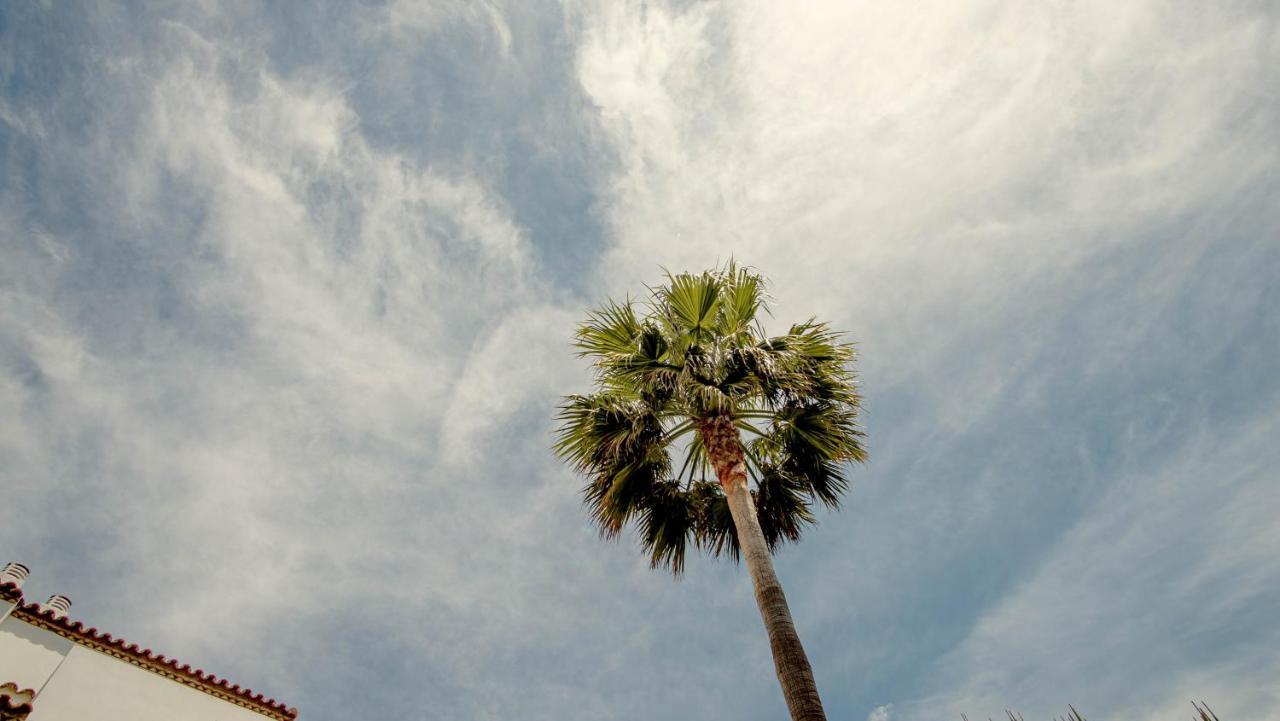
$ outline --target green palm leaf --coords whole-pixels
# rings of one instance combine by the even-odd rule
[[[680,574],[690,543],[714,556],[738,557],[737,538],[722,489],[715,481],[698,430],[709,418],[731,415],[744,437],[760,525],[770,547],[798,539],[813,521],[812,504],[836,507],[848,487],[849,464],[866,460],[862,432],[857,423],[860,401],[851,365],[855,350],[825,323],[812,319],[792,325],[781,335],[766,336],[760,317],[768,311],[765,280],[757,273],[733,262],[704,273],[667,273],[665,284],[651,290],[648,304],[607,302],[576,328],[575,344],[582,356],[591,358],[598,382],[594,394],[567,396],[561,405],[555,451],[588,480],[582,494],[591,518],[604,536],[615,537],[633,520],[650,561]]]
[[[637,351],[637,341],[642,329],[636,317],[632,304],[628,301],[621,304],[610,302],[600,309],[589,314],[588,320],[579,325],[576,335],[576,344],[582,356],[592,356],[602,359],[610,359],[627,356]]]
[[[721,292],[725,286],[719,274],[710,272],[695,275],[686,273],[674,275],[668,274],[668,284],[658,289],[655,294],[655,303],[660,307],[671,322],[676,333],[686,334],[696,342],[711,335],[721,299]]]

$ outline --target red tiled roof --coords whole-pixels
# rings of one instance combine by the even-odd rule
[[[118,638],[67,618],[56,618],[52,610],[42,610],[37,603],[24,603],[21,591],[12,583],[0,584],[0,597],[16,604],[11,615],[76,642],[172,679],[222,699],[284,721],[291,721],[297,717],[297,709],[231,682],[199,669]]]

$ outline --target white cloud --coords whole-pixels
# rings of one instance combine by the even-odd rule
[[[1221,717],[1275,718],[1280,688],[1272,681],[1280,670],[1269,652],[1280,640],[1273,627],[1258,627],[1225,658],[1214,641],[1240,632],[1280,585],[1279,538],[1272,520],[1280,509],[1269,490],[1275,486],[1278,455],[1272,444],[1280,419],[1276,415],[1221,434],[1209,429],[1165,465],[1122,479],[1046,554],[1034,572],[978,620],[966,638],[933,666],[933,697],[911,706],[906,718],[923,720],[964,712],[977,716],[1018,703],[1029,718],[1052,715],[1074,702],[1087,717],[1089,707],[1123,709],[1127,717],[1158,720],[1193,700],[1207,700]]]
[[[1033,581],[980,623],[1007,622],[989,648],[969,638],[949,662],[946,683],[931,677],[917,693],[948,693],[946,709],[978,713],[1026,698],[1047,699],[1069,679],[1099,681],[1098,693],[1074,696],[1119,708],[1140,692],[1178,693],[1139,671],[1113,676],[1128,696],[1087,671],[1105,662],[1069,645],[1106,647],[1108,629],[1082,617],[1064,625],[1045,609],[1098,614],[1110,624],[1143,613],[1136,599],[1109,605],[1112,585],[1088,570],[1102,555],[1117,578],[1148,559],[1187,564],[1185,586],[1199,591],[1236,578],[1239,604],[1256,609],[1280,580],[1230,555],[1244,540],[1214,542],[1214,561],[1192,562],[1196,548],[1178,542],[1177,523],[1196,523],[1197,509],[1224,525],[1256,531],[1273,503],[1237,510],[1272,479],[1244,453],[1216,456],[1198,469],[1218,482],[1194,493],[1190,476],[1154,481],[1133,464],[1154,462],[1161,442],[1195,457],[1177,432],[1210,413],[1197,396],[1135,387],[1173,381],[1132,375],[1168,369],[1152,359],[1164,351],[1193,367],[1188,354],[1275,343],[1241,335],[1261,306],[1259,276],[1239,277],[1236,288],[1187,299],[1228,238],[1273,236],[1280,226],[1256,193],[1274,187],[1276,103],[1268,70],[1280,63],[1273,12],[1247,7],[1190,8],[1154,2],[1060,7],[941,2],[907,6],[809,2],[803,9],[767,2],[579,6],[584,28],[577,69],[618,161],[602,192],[615,243],[599,265],[600,285],[617,294],[653,277],[654,265],[699,269],[733,255],[774,277],[780,322],[816,314],[849,331],[862,348],[862,377],[877,398],[909,397],[916,415],[887,422],[870,406],[872,460],[861,497],[883,503],[820,537],[838,550],[812,550],[824,582],[805,610],[845,629],[896,618],[893,603],[921,604],[908,593],[943,594],[926,575],[977,535],[991,536],[1014,513],[1056,513],[1027,496],[1037,480],[1114,490],[1105,503],[1088,506],[1080,528],[1101,528],[1118,506],[1139,515],[1143,490],[1156,495],[1169,514],[1116,548],[1112,525],[1090,544],[1055,546],[1041,569],[1068,566],[1078,573]],[[1114,390],[1134,393],[1111,410],[1119,417],[1139,401],[1153,406],[1129,421],[1127,436],[1098,479],[1088,476],[1107,447],[1055,415],[1063,404]],[[860,678],[910,644],[868,631],[826,671]],[[1077,455],[1069,470],[1013,466],[1015,424],[1030,421],[1045,431],[1020,452],[1051,458]],[[1223,662],[1186,659],[1170,677],[1195,669],[1231,684]],[[1104,306],[1109,297],[1127,305],[1084,314],[1091,324],[1066,330],[1070,311]],[[1218,321],[1191,331],[1177,315],[1191,306]],[[1110,427],[1106,396],[1098,396],[1093,424]],[[1263,533],[1251,547],[1275,554],[1280,542]],[[990,680],[987,671],[1030,679],[1014,687]],[[1170,605],[1154,618],[1182,624],[1184,611]],[[1252,676],[1233,682],[1259,708]],[[1144,643],[1130,636],[1126,643],[1136,668]],[[1064,590],[1079,582],[1090,588],[1083,602]],[[1082,664],[1055,672],[1057,652]],[[1153,338],[1197,343],[1154,350]],[[1207,376],[1203,394],[1226,393]],[[1164,497],[1171,482],[1184,497]],[[1217,641],[1230,632],[1205,629]],[[952,623],[966,624],[962,605]]]
[[[489,0],[479,0],[472,2],[461,0],[394,0],[385,7],[380,18],[381,30],[394,36],[413,35],[436,32],[456,32],[460,26],[476,26],[489,31],[503,57],[511,53],[512,31],[501,9]]]
[[[1258,238],[1278,228],[1253,197],[1275,187],[1274,19],[1246,8],[1079,4],[1067,8],[933,2],[904,8],[836,3],[572,3],[564,17],[482,3],[395,2],[349,18],[354,47],[309,65],[288,53],[306,34],[258,22],[246,6],[146,28],[146,41],[96,15],[89,46],[106,54],[83,128],[69,81],[56,99],[0,98],[0,120],[19,140],[0,201],[0,406],[0,474],[22,508],[2,529],[36,568],[34,588],[58,582],[87,620],[268,689],[307,689],[295,703],[342,696],[353,673],[395,686],[376,706],[392,719],[425,701],[452,718],[596,717],[772,717],[784,712],[749,592],[737,568],[698,561],[681,584],[649,571],[630,543],[599,545],[577,507],[577,482],[549,453],[554,398],[587,382],[566,344],[584,302],[566,287],[619,296],[655,279],[657,266],[699,267],[734,254],[775,278],[780,322],[817,313],[861,341],[874,455],[848,508],[778,560],[833,718],[890,697],[869,719],[912,718],[961,703],[972,716],[1029,698],[1060,714],[1066,701],[1098,702],[1125,718],[1176,711],[1137,697],[1206,697],[1224,718],[1260,718],[1274,706],[1273,662],[1241,636],[1279,585],[1264,441],[1274,418],[1211,407],[1218,385],[1147,387],[1156,356],[1212,374],[1215,352],[1265,395],[1269,347],[1235,336],[1269,299],[1261,268],[1212,269],[1215,242],[1247,215]],[[518,152],[509,132],[548,158],[598,144],[578,183],[602,179],[592,207],[611,232],[599,259],[558,257],[561,238],[533,238],[497,189],[518,166],[489,154]],[[1011,516],[1057,517],[1064,497],[1087,507],[1046,534],[1043,553],[1002,548],[997,558],[1028,564],[992,597],[935,611],[946,566],[982,563]],[[541,114],[590,112],[591,139],[575,123],[521,116],[571,49],[584,98],[533,104]],[[1184,623],[1220,653],[1157,669],[1144,649],[1185,660],[1158,624]],[[1142,627],[1149,599],[1124,584],[1133,573],[1172,595]],[[922,634],[898,622],[909,614],[955,614]],[[596,273],[564,284],[550,278],[559,262]],[[443,131],[474,126],[489,134],[474,148]],[[1108,651],[1144,672],[1107,677]],[[46,569],[67,546],[77,558],[55,581]]]
[[[114,565],[147,581],[130,592],[131,619],[146,618],[146,640],[195,655],[236,653],[210,627],[260,632],[293,616],[316,618],[359,600],[378,606],[406,593],[420,606],[438,601],[474,613],[506,603],[496,591],[503,579],[465,574],[445,580],[458,543],[487,547],[484,527],[449,523],[454,508],[423,505],[433,491],[458,479],[429,472],[535,402],[544,416],[549,378],[503,375],[514,357],[539,362],[528,369],[555,372],[549,354],[562,355],[568,326],[563,312],[540,301],[527,238],[484,182],[457,169],[441,172],[368,145],[341,90],[321,81],[284,80],[251,47],[211,42],[182,24],[165,25],[165,64],[157,77],[136,77],[148,90],[134,135],[104,135],[108,162],[125,182],[109,190],[138,234],[114,250],[147,265],[178,290],[171,303],[194,327],[142,321],[130,329],[82,328],[53,302],[53,261],[34,259],[32,277],[21,291],[6,291],[3,325],[48,387],[46,395],[4,375],[5,406],[31,410],[3,421],[13,474],[75,489],[73,497],[29,505],[19,534],[49,542],[68,503],[80,519],[81,530],[102,536],[100,565]],[[416,549],[406,562],[406,522],[452,527],[452,542]],[[199,221],[190,237],[165,238],[176,204],[198,204]],[[369,588],[385,588],[387,567],[416,572],[378,600],[362,600]],[[481,488],[463,483],[449,491],[461,506]],[[99,341],[129,334],[138,338],[135,349]],[[523,509],[492,508],[491,523],[514,525],[499,514]],[[289,664],[268,664],[257,673],[289,674]],[[59,457],[79,437],[93,444]]]
[[[947,342],[962,332],[989,329],[1030,304],[1055,302],[1064,279],[1081,263],[1215,197],[1246,187],[1277,160],[1265,115],[1243,116],[1274,53],[1263,17],[1206,9],[1192,15],[1158,3],[1134,3],[1118,14],[1101,5],[1003,7],[945,2],[906,6],[867,6],[835,2],[806,4],[806,12],[775,3],[700,3],[678,10],[663,3],[616,5],[587,16],[578,67],[583,86],[596,104],[621,166],[608,184],[608,216],[618,240],[599,268],[608,287],[632,286],[659,262],[672,267],[702,267],[733,254],[770,272],[795,314],[819,313],[853,329],[894,366],[876,369],[896,381],[945,356]]]
[[[876,707],[868,716],[868,721],[892,721],[893,717],[893,704],[887,704]]]

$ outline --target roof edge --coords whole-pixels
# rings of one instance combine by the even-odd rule
[[[204,671],[121,639],[65,617],[58,619],[51,610],[43,610],[37,603],[24,603],[22,591],[12,583],[0,584],[0,598],[16,604],[10,615],[80,644],[184,684],[213,696],[282,721],[292,721],[297,718],[298,710],[283,703]]]

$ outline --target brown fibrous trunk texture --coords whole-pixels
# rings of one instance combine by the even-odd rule
[[[778,678],[793,721],[826,721],[810,665],[793,622],[783,590],[774,570],[771,554],[760,526],[753,498],[749,490],[745,451],[731,415],[717,415],[701,421],[699,432],[711,464],[727,498],[737,533],[739,548],[748,570],[758,607],[768,635]]]

